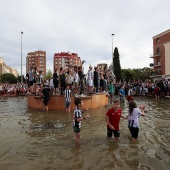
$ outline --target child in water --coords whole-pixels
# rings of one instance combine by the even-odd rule
[[[114,134],[115,140],[118,140],[120,135],[119,131],[119,127],[120,117],[125,118],[123,119],[127,119],[125,117],[121,115],[122,111],[120,108],[120,101],[119,99],[115,99],[114,102],[113,107],[111,108],[107,111],[105,119],[107,123],[107,137],[112,137],[112,134]]]
[[[145,106],[141,105],[140,106],[138,110],[136,103],[134,101],[130,101],[129,104],[129,109],[127,119],[128,117],[128,127],[132,137],[132,141],[135,141],[133,142],[137,141],[139,130],[139,118],[142,114],[143,117],[145,114],[144,112]]]
[[[82,120],[85,120],[91,117],[89,115],[83,116],[83,112],[88,109],[84,109],[83,111],[83,106],[84,104],[82,100],[83,99],[78,99],[80,98],[76,99],[75,98],[74,104],[75,102],[76,107],[74,111],[73,120],[73,127],[75,134],[75,141],[77,144],[80,140],[80,138],[81,124]]]

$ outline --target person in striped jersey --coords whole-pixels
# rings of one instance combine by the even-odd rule
[[[68,85],[67,83],[66,88],[64,91],[65,101],[65,105],[66,113],[70,113],[71,97],[72,93],[69,87],[69,83]]]
[[[77,144],[80,140],[80,138],[81,124],[82,120],[86,120],[86,119],[90,118],[90,115],[88,114],[84,116],[83,117],[83,112],[87,110],[87,109],[88,108],[84,109],[83,108],[84,103],[83,103],[82,99],[78,98],[77,99],[76,98],[74,102],[76,106],[75,110],[74,108],[73,123],[73,127],[75,134],[75,141]]]

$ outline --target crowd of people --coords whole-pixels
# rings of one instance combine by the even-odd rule
[[[119,82],[115,83],[115,78],[112,72],[108,69],[101,70],[101,68],[89,66],[89,71],[85,74],[84,73],[81,66],[79,67],[75,67],[71,69],[65,69],[62,67],[59,69],[55,69],[55,70],[50,79],[45,80],[42,74],[42,71],[32,67],[30,69],[26,76],[26,84],[22,84],[18,82],[17,84],[0,84],[0,95],[4,95],[9,94],[7,95],[18,94],[24,94],[31,93],[36,95],[40,95],[44,85],[50,87],[50,95],[64,95],[64,91],[69,84],[69,88],[75,96],[82,95],[80,96],[91,94],[98,94],[104,92],[110,92],[110,101],[113,102],[113,96],[120,96],[120,101],[123,103],[126,97],[128,101],[132,99],[134,95],[141,96],[154,96],[159,99],[161,97],[170,96],[170,80],[163,79],[155,81],[147,79],[148,80],[141,80],[129,82]]]
[[[133,96],[144,96],[142,97],[152,96],[158,99],[161,97],[170,96],[170,79],[166,80],[167,79],[155,80],[157,81],[149,80],[148,79],[144,81],[140,80],[126,83],[121,84],[123,83],[115,84],[114,87],[114,95],[120,95],[120,101],[123,102],[125,98],[129,101],[133,100]]]
[[[21,94],[26,95],[27,93],[27,86],[28,88],[27,84],[23,84],[18,82],[17,84],[10,84],[8,83],[0,84],[0,95],[16,95]]]

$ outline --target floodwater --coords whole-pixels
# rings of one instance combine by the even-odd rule
[[[68,115],[63,111],[51,111],[47,112],[39,110],[28,109],[26,97],[0,97],[0,170],[59,170],[73,170],[71,169],[78,170],[105,170],[109,169],[124,170],[170,170],[170,99],[161,99],[157,101],[153,98],[137,98],[136,100],[137,104],[144,104],[146,107],[146,116],[140,118],[140,129],[138,141],[137,143],[132,143],[127,125],[127,120],[121,119],[120,126],[120,139],[118,142],[113,139],[107,139],[106,134],[106,130],[105,113],[111,106],[86,111],[91,115],[91,119],[82,122],[81,139],[80,144],[75,144],[73,139],[74,135],[72,127],[72,114]],[[46,123],[51,122],[60,125],[64,123],[66,125],[61,128],[56,128],[48,127],[38,128],[32,127],[37,123]],[[127,114],[127,103],[121,105],[124,117]]]

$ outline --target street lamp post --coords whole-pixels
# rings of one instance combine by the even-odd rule
[[[114,72],[114,63],[113,50],[113,38],[114,34],[110,34],[112,35],[112,58],[113,70],[113,74]]]
[[[23,83],[22,68],[22,36],[23,32],[21,30],[21,83]]]

